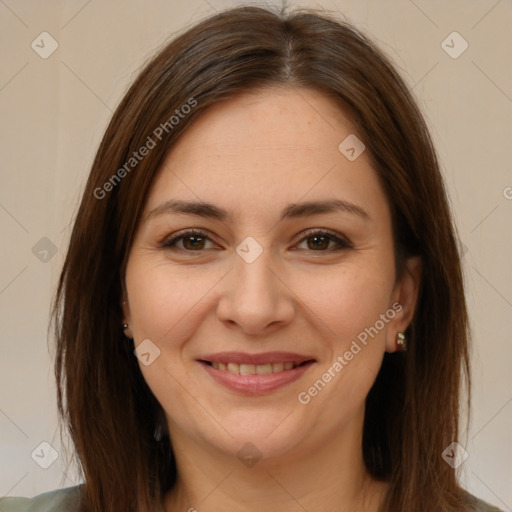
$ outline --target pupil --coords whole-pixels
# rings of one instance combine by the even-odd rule
[[[191,246],[195,248],[197,248],[202,242],[202,237],[198,236],[190,236],[186,238],[185,239],[185,246]]]
[[[328,244],[328,242],[327,238],[324,236],[314,236],[316,237],[311,237],[310,240],[314,240],[315,242],[312,244],[313,248],[326,248],[325,242],[327,241]],[[310,247],[311,249],[311,244]]]

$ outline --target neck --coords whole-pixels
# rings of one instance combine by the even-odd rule
[[[277,459],[263,458],[250,468],[246,466],[237,458],[225,453],[214,453],[210,447],[202,446],[198,440],[192,440],[178,430],[172,429],[173,448],[179,477],[175,485],[165,496],[165,512],[190,511],[211,512],[221,510],[227,512],[243,510],[249,512],[267,511],[272,512],[314,510],[326,512],[378,512],[388,486],[371,478],[364,465],[362,454],[362,425],[364,414],[353,419],[342,432],[334,433],[328,439],[324,438],[313,446],[308,446],[306,453],[300,446],[291,453]]]

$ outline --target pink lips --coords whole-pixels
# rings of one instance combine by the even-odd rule
[[[315,361],[313,357],[289,352],[269,352],[258,354],[251,354],[239,352],[223,352],[206,355],[198,360],[208,374],[216,381],[232,391],[248,395],[258,395],[268,393],[294,381],[301,377]],[[234,363],[240,365],[266,365],[274,363],[286,363],[293,362],[294,368],[264,375],[257,374],[243,375],[224,370],[214,368],[210,363]]]

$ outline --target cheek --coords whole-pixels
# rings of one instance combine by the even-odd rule
[[[309,316],[312,323],[318,322],[318,329],[334,335],[336,339],[346,341],[375,323],[386,310],[393,284],[393,268],[389,263],[393,258],[376,258],[377,254],[369,253],[351,262],[337,266],[311,267],[306,270],[289,267],[282,277],[292,291],[283,300],[297,301],[297,314],[293,321],[302,321],[304,316]],[[132,328],[136,341],[148,338],[167,345],[174,340],[184,340],[200,327],[201,318],[210,311],[214,311],[222,286],[220,282],[227,269],[210,265],[181,267],[164,262],[150,263],[143,257],[133,259],[127,268],[126,281],[129,297]]]
[[[294,301],[296,312],[289,325],[283,326],[283,333],[305,336],[322,361],[319,367],[293,394],[287,397],[287,407],[292,405],[309,418],[315,418],[316,427],[323,436],[334,435],[340,425],[359,411],[379,369],[383,352],[383,330],[365,344],[359,343],[359,351],[349,360],[345,357],[342,371],[333,371],[332,367],[339,356],[343,357],[364,330],[373,325],[386,310],[392,286],[392,267],[376,254],[368,252],[359,259],[335,266],[286,267],[280,276],[286,286],[282,287],[277,279],[274,285],[282,291],[281,300]],[[182,390],[187,389],[194,396],[203,397],[200,403],[213,404],[218,398],[214,391],[200,387],[194,380],[194,370],[191,358],[197,345],[203,347],[212,331],[218,334],[224,328],[215,316],[215,309],[220,299],[237,282],[221,280],[230,267],[212,266],[180,267],[164,263],[150,264],[141,257],[128,265],[126,280],[136,344],[149,337],[161,348],[161,357],[150,366],[139,365],[143,375],[150,388],[172,421],[191,433],[198,429],[197,422],[211,424],[213,415],[221,425],[227,417],[234,425],[244,421],[245,408],[238,415],[229,404],[217,404],[215,411],[206,410]],[[325,387],[314,387],[330,367],[332,375]],[[298,401],[298,393],[309,393],[309,406]],[[281,416],[281,407],[276,406],[278,411],[272,421]]]
[[[359,414],[381,365],[385,347],[384,343],[387,324],[380,319],[388,312],[389,300],[394,278],[393,267],[386,262],[368,258],[365,264],[347,265],[337,271],[333,269],[326,275],[305,275],[300,290],[300,298],[312,313],[310,317],[316,322],[314,331],[319,336],[319,345],[324,347],[324,357],[318,367],[303,384],[296,397],[302,412],[314,414],[321,435],[325,438],[336,435],[340,426]]]
[[[136,342],[143,339],[148,338],[160,345],[167,345],[174,340],[185,340],[198,325],[198,316],[203,313],[208,300],[221,276],[217,270],[209,271],[205,269],[180,267],[163,262],[155,264],[140,256],[127,266],[126,283],[130,306],[130,313],[133,333]]]
[[[332,269],[328,272],[304,274],[301,279],[297,279],[296,286],[297,294],[313,313],[318,317],[339,343],[345,343],[354,339],[358,334],[374,324],[387,309],[393,285],[393,272],[384,263],[348,265],[338,269]]]
[[[160,262],[156,264],[143,257],[131,259],[127,267],[126,281],[135,346],[139,345],[145,339],[151,340],[159,349],[159,355],[149,366],[139,362],[141,372],[147,384],[165,411],[172,411],[172,417],[180,423],[192,429],[194,417],[204,415],[204,411],[199,407],[193,410],[195,402],[191,401],[184,389],[194,389],[194,383],[190,379],[188,363],[183,356],[189,341],[196,335],[208,305],[207,299],[219,278],[211,272],[208,274],[197,269],[186,269]],[[204,417],[205,421],[212,418]]]

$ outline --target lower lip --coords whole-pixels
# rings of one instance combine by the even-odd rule
[[[290,370],[286,370],[266,375],[242,375],[233,373],[226,370],[219,370],[214,368],[207,363],[201,362],[200,363],[213,379],[227,388],[236,392],[248,395],[259,395],[268,393],[276,390],[300,378],[315,362],[311,361]]]

